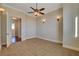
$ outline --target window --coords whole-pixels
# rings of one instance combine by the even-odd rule
[[[76,15],[75,20],[75,38],[79,37],[78,36],[78,17]]]
[[[15,28],[15,23],[12,23],[12,30],[16,29]]]

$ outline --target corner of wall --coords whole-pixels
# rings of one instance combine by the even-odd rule
[[[22,41],[33,38],[36,38],[36,36],[28,36],[30,37],[23,38]]]
[[[46,40],[57,43],[61,43],[62,45],[62,41],[55,40],[46,38],[45,37],[37,36],[37,38],[41,39]]]
[[[62,44],[64,45],[62,46],[65,48],[71,49],[77,51],[79,51],[79,48],[67,45]]]

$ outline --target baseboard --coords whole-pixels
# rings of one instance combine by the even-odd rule
[[[22,39],[22,41],[33,38],[37,38],[41,39],[46,40],[57,43],[61,43],[62,45],[62,41],[59,41],[46,38],[38,36],[32,36],[28,37],[24,38],[26,39]]]
[[[22,40],[22,41],[33,38],[36,38],[36,36],[29,36],[31,37],[27,37],[23,39]]]
[[[57,43],[61,43],[62,45],[62,41],[59,41],[46,38],[38,36],[37,37],[37,38],[46,40],[51,41]]]
[[[30,36],[32,37],[27,37],[26,39],[36,38],[36,36]]]
[[[64,48],[73,49],[71,50],[79,51],[79,48],[66,45],[63,45]]]

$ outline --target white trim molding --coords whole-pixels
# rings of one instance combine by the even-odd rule
[[[36,38],[36,36],[29,36],[31,37],[27,37],[23,39],[22,40],[22,41],[33,38]]]
[[[67,45],[63,45],[64,48],[73,49],[71,50],[79,51],[79,48]]]
[[[39,36],[29,36],[31,37],[27,37],[23,39],[22,40],[22,41],[33,38],[37,38],[41,39],[46,40],[57,43],[61,43],[62,45],[62,41],[59,41],[51,39],[46,38]]]
[[[2,4],[2,6],[10,8],[23,13],[27,15],[26,12],[23,11],[17,8],[15,8],[6,4]]]
[[[56,40],[50,39],[43,37],[37,36],[37,38],[41,39],[46,40],[57,43],[61,43],[62,45],[62,41],[58,41]]]

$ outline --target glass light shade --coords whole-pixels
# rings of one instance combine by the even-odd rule
[[[34,15],[37,16],[39,14],[36,12],[34,12]]]
[[[57,16],[57,19],[60,19],[60,16]]]
[[[46,19],[43,19],[42,22],[45,23],[46,21]]]
[[[0,8],[0,12],[4,12],[5,10],[6,9]]]
[[[41,15],[37,12],[34,12],[35,17],[36,16],[40,16]]]

